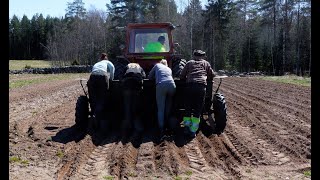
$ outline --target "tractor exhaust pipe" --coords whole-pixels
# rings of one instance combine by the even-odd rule
[[[213,78],[220,79],[220,81],[218,86],[215,92],[216,93],[217,93],[222,82],[222,79],[227,77],[229,76],[216,76]]]

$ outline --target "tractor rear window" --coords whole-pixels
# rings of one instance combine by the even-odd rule
[[[169,52],[170,49],[169,44],[168,38],[168,34],[166,29],[135,29],[130,32],[130,36],[129,51],[131,53],[144,53],[163,52]]]

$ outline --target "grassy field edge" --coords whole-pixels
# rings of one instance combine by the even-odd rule
[[[302,86],[311,87],[311,77],[304,77],[292,75],[287,75],[285,76],[269,76],[257,77],[257,79],[261,79],[264,80],[277,82],[281,83],[285,83],[297,85]]]

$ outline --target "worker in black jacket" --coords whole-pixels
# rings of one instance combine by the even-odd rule
[[[142,97],[143,83],[143,79],[147,77],[144,71],[139,64],[135,63],[129,63],[126,68],[126,70],[121,82],[123,90],[124,108],[124,120],[122,126],[122,135],[125,137],[129,136],[134,129],[134,134],[139,134],[141,133],[143,129],[141,121],[141,115],[142,109],[141,105]]]

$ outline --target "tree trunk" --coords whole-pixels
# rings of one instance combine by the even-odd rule
[[[300,26],[299,28],[300,24],[300,2],[298,2],[298,6],[297,21],[297,53],[296,68],[296,75],[299,75],[299,71],[300,59]]]

